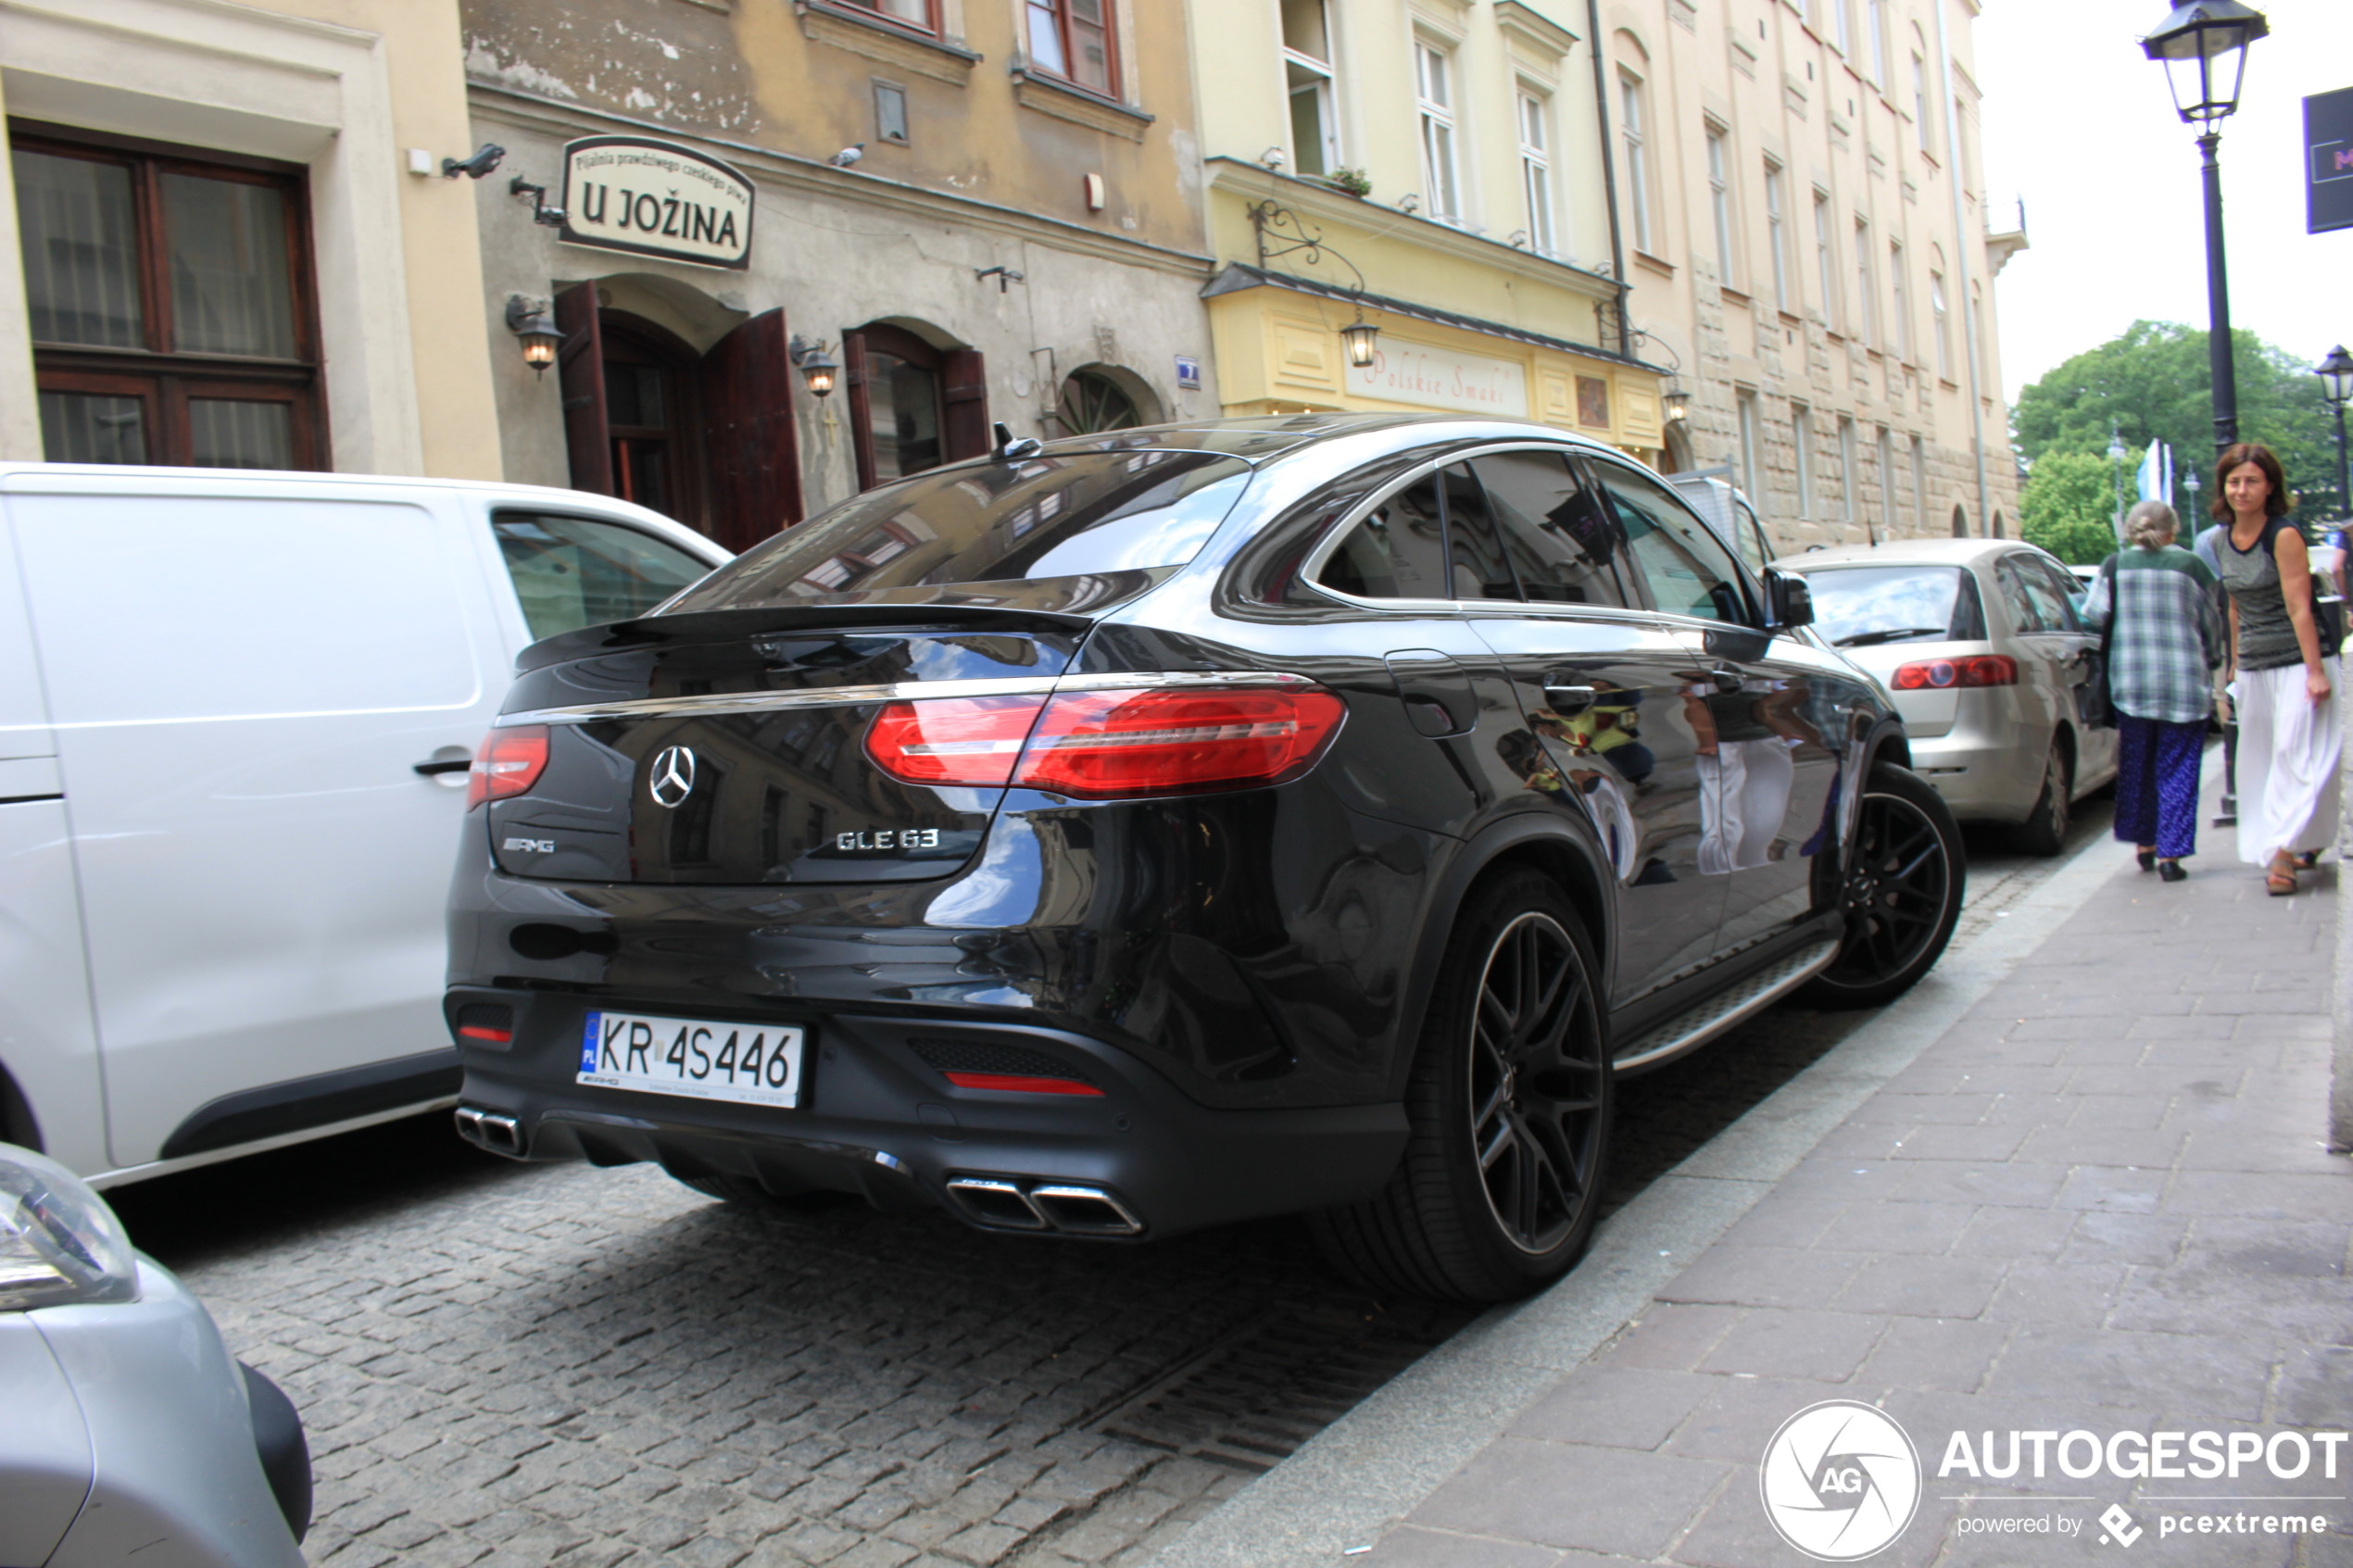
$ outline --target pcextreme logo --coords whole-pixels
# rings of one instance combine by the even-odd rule
[[[1786,1542],[1808,1557],[1826,1562],[1853,1562],[1874,1555],[1897,1538],[1914,1517],[1921,1492],[1921,1468],[1916,1449],[1899,1424],[1880,1409],[1855,1401],[1831,1399],[1807,1407],[1785,1422],[1768,1444],[1759,1474],[1762,1501],[1768,1520]]]

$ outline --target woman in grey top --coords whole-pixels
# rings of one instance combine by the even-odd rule
[[[2165,502],[2151,500],[2137,504],[2125,518],[2125,549],[2107,559],[2084,607],[2084,617],[2095,626],[2111,624],[2108,685],[2118,715],[2119,761],[2114,833],[2119,840],[2135,845],[2142,871],[2156,870],[2166,883],[2183,880],[2180,859],[2195,852],[2199,772],[2213,670],[2224,660],[2223,636],[2214,597],[2215,576],[2196,555],[2175,546],[2176,515]]]
[[[2296,871],[2310,868],[2334,836],[2339,814],[2338,769],[2342,735],[2336,696],[2337,659],[2323,652],[2313,600],[2309,553],[2300,530],[2287,519],[2284,478],[2275,455],[2259,445],[2241,443],[2227,448],[2218,465],[2215,514],[2230,522],[2216,547],[2221,583],[2228,591],[2238,720],[2239,843],[2242,859],[2267,866],[2267,888],[2277,897],[2296,892]]]

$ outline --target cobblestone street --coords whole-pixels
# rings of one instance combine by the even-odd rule
[[[517,1167],[469,1151],[431,1117],[114,1193],[139,1244],[176,1268],[210,1306],[234,1350],[284,1385],[304,1411],[319,1474],[319,1520],[307,1549],[319,1564],[807,1563],[878,1568],[1146,1561],[1270,1463],[1467,1319],[1415,1303],[1378,1301],[1335,1278],[1295,1223],[1270,1223],[1134,1248],[1057,1244],[976,1234],[941,1216],[879,1214],[854,1204],[768,1217],[711,1202],[650,1168]],[[1783,1009],[1623,1091],[1614,1205],[1622,1202],[1846,1035],[1861,1018]],[[1963,940],[2056,864],[2009,855],[1997,834],[1971,833],[1972,885]],[[2105,834],[2106,803],[2086,803],[2074,843]]]

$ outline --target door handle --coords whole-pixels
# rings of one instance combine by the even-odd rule
[[[433,777],[467,771],[472,766],[471,759],[460,759],[422,762],[413,765],[413,771],[422,777]]]
[[[1597,698],[1597,689],[1590,685],[1547,684],[1542,687],[1544,696],[1554,711],[1565,716],[1581,712],[1593,706]]]

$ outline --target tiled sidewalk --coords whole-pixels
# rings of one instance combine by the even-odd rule
[[[1574,1370],[1354,1563],[1389,1568],[1592,1568],[1632,1562],[1752,1568],[1806,1561],[1771,1530],[1758,1494],[1758,1460],[1781,1422],[1823,1399],[1874,1402],[1898,1419],[1920,1451],[1924,1474],[1918,1515],[1874,1562],[2005,1567],[2091,1559],[2309,1568],[2353,1561],[2353,1445],[2340,1450],[2336,1478],[2220,1481],[1938,1479],[1952,1432],[2343,1429],[2353,1417],[2353,1298],[2346,1289],[2353,1223],[2353,1166],[2325,1151],[2337,871],[2325,869],[2297,898],[2267,898],[2259,874],[2232,859],[2225,832],[2177,885],[2135,872],[2120,847],[2117,873],[1923,1054],[1856,1110],[1611,1342]],[[2159,1535],[2158,1515],[2236,1511],[2322,1513],[2334,1528],[2324,1537]],[[2015,1516],[2075,1519],[2075,1536],[1963,1534],[1963,1520]],[[2143,1530],[2127,1551],[2103,1542],[2097,1516],[2120,1502]],[[2221,1500],[2250,1495],[2334,1499],[2276,1505]]]

